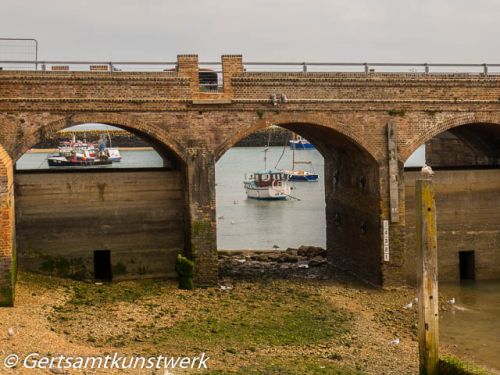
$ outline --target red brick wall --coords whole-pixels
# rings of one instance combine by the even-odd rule
[[[12,306],[14,302],[14,287],[17,269],[16,268],[15,239],[15,226],[14,203],[13,171],[11,159],[3,147],[0,146],[0,202],[1,206],[0,229],[0,306]]]

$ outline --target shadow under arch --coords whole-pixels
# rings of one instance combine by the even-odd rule
[[[455,136],[452,142],[441,155],[441,145],[446,139],[435,139],[440,147],[426,148],[427,161],[435,171],[433,180],[437,213],[439,281],[459,281],[461,276],[460,261],[461,253],[475,253],[477,261],[472,268],[479,279],[498,278],[498,269],[494,266],[500,263],[500,255],[494,247],[498,237],[500,217],[498,210],[498,194],[500,187],[500,115],[492,114],[475,114],[454,117],[442,122],[431,131],[425,132],[403,152],[400,160],[403,164],[419,146],[426,144],[444,132],[448,132]],[[406,277],[408,284],[416,284],[417,254],[415,212],[415,180],[421,179],[420,170],[410,168],[405,171],[404,200],[406,257]],[[456,157],[466,151],[471,158]],[[452,147],[458,147],[454,153]]]
[[[219,159],[224,153],[238,141],[251,134],[272,125],[276,125],[289,130],[302,136],[312,143],[324,157],[325,212],[326,222],[327,258],[333,264],[371,283],[379,285],[383,282],[382,272],[381,211],[382,207],[380,193],[378,150],[372,145],[369,150],[348,135],[336,129],[320,124],[296,121],[282,121],[276,122],[260,121],[249,128],[223,143],[215,152],[215,158]]]
[[[486,143],[482,142],[478,143],[477,140],[481,138],[485,139],[487,138],[491,141],[500,139],[500,114],[481,114],[477,113],[454,117],[438,123],[429,130],[423,130],[420,135],[400,152],[399,160],[404,163],[419,147],[438,135],[448,130],[460,138],[472,148],[476,148],[482,143],[490,148],[500,147],[497,142],[495,146],[488,142]]]
[[[16,171],[16,206],[28,214],[18,214],[18,234],[23,241],[17,249],[22,256],[21,266],[28,270],[67,277],[81,278],[83,271],[88,278],[96,258],[96,252],[106,252],[114,279],[141,278],[146,277],[175,278],[174,264],[178,254],[185,254],[189,246],[189,229],[187,224],[189,217],[185,176],[187,169],[182,147],[163,130],[156,126],[147,126],[125,116],[88,115],[70,116],[43,126],[26,138],[13,152],[17,161],[22,154],[41,140],[49,138],[59,130],[88,123],[112,125],[136,135],[145,140],[165,159],[170,162],[169,168],[107,168],[59,170]],[[38,213],[31,215],[31,203],[36,201]],[[32,243],[36,243],[38,257],[32,258]],[[31,218],[20,224],[22,216]],[[66,266],[64,270],[57,269],[57,264]],[[37,235],[41,240],[37,243],[33,240]],[[47,190],[51,196],[47,197]]]
[[[282,118],[278,121],[260,120],[252,124],[244,130],[237,133],[232,137],[223,142],[220,146],[216,148],[214,154],[217,161],[222,155],[239,141],[247,136],[256,132],[272,126],[279,126],[290,130],[304,137],[314,144],[320,153],[322,153],[331,146],[331,142],[335,142],[339,144],[343,144],[343,147],[363,152],[370,156],[374,160],[379,160],[382,156],[381,151],[372,144],[368,143],[353,130],[349,127],[342,127],[340,126],[334,127],[324,123],[319,119],[312,116],[307,116],[299,121],[295,118]]]
[[[37,130],[27,136],[16,146],[12,152],[12,158],[14,163],[32,147],[41,141],[53,137],[57,131],[74,126],[91,123],[99,123],[118,127],[146,140],[163,158],[170,158],[177,164],[183,165],[185,162],[185,151],[183,146],[163,129],[154,125],[148,124],[143,124],[126,115],[88,114],[81,115],[72,115],[50,123],[43,125]]]

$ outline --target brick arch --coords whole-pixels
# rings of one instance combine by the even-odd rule
[[[276,121],[265,119],[257,120],[235,135],[227,139],[215,149],[214,154],[216,160],[221,159],[219,158],[239,141],[247,136],[270,126],[283,126],[290,125],[309,126],[311,127],[318,126],[336,133],[350,141],[361,150],[367,153],[373,160],[380,160],[384,157],[381,150],[372,143],[368,142],[360,133],[356,132],[356,127],[348,124],[342,124],[338,123],[332,124],[332,120],[320,115],[311,114],[301,115],[295,115],[285,116],[281,114]],[[318,149],[322,154],[323,152],[319,147]]]
[[[0,219],[0,227],[3,229],[0,232],[0,307],[14,305],[14,289],[16,278],[17,269],[16,264],[15,243],[16,239],[15,236],[14,193],[13,162],[9,155],[2,145],[0,145],[0,208],[1,212]]]
[[[429,141],[429,140],[443,132],[459,126],[475,124],[495,124],[500,125],[500,113],[469,113],[444,120],[425,130],[411,143],[400,153],[400,158],[403,163],[422,145]]]
[[[36,131],[25,138],[24,141],[19,143],[12,153],[12,158],[14,163],[34,145],[60,130],[73,126],[88,123],[100,123],[119,127],[125,130],[131,131],[140,135],[142,134],[160,144],[173,152],[174,156],[183,162],[185,162],[186,153],[183,145],[171,136],[163,129],[155,126],[142,123],[140,120],[134,119],[127,115],[111,114],[100,114],[90,113],[88,114],[81,114],[71,115],[42,126]]]

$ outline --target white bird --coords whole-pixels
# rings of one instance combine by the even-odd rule
[[[399,344],[400,341],[398,337],[397,339],[393,340],[388,344],[393,345]]]
[[[15,335],[14,330],[12,328],[8,328],[8,331],[7,332],[10,337],[11,335],[11,337]]]
[[[447,301],[448,303],[453,304],[455,303],[455,298],[453,297],[452,299]]]
[[[230,286],[226,286],[222,285],[219,287],[223,290],[230,290],[233,288]]]
[[[277,245],[273,245],[273,249],[277,249],[281,247]]]
[[[281,94],[281,99],[282,103],[286,103],[287,102],[287,98],[285,94]]]
[[[413,305],[413,304],[411,301],[410,303],[402,308],[407,309],[408,309],[412,307]]]
[[[234,225],[238,223],[237,221],[233,220],[231,220],[231,224]]]
[[[418,297],[417,297],[415,298],[414,298],[412,302],[415,303],[419,302],[418,301]]]
[[[224,219],[224,217],[225,216],[221,215],[217,218],[220,219]]]
[[[431,179],[433,177],[434,173],[434,172],[431,167],[426,164],[424,164],[421,170],[421,174],[427,179]]]
[[[55,374],[65,374],[67,373],[58,367],[50,367],[50,371]]]

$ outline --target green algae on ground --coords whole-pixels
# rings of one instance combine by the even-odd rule
[[[67,301],[50,309],[48,319],[54,332],[64,334],[71,341],[89,346],[127,350],[154,355],[197,355],[205,351],[212,361],[207,374],[361,374],[360,369],[345,369],[338,356],[325,356],[324,348],[316,351],[317,346],[349,345],[355,315],[334,304],[328,299],[323,286],[318,281],[290,280],[232,280],[233,289],[209,288],[186,292],[178,289],[174,281],[140,281],[98,285],[50,277],[23,274],[23,281],[65,290],[68,295]]]

